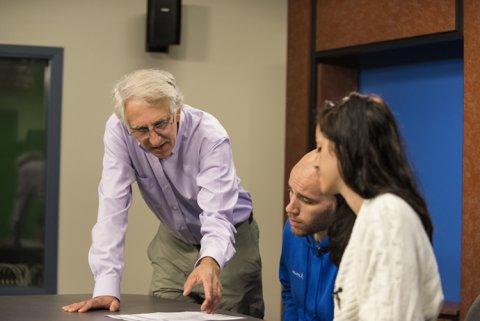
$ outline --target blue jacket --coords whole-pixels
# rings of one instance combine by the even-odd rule
[[[318,249],[326,248],[329,241],[327,237],[320,242],[315,241],[312,235],[304,237],[298,237],[292,234],[288,219],[284,227],[282,252],[279,273],[282,286],[282,300],[283,308],[282,317],[283,321],[311,320],[322,321],[329,321],[333,320],[333,290],[338,268],[330,261],[329,253]]]

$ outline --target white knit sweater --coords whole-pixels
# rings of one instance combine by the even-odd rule
[[[435,320],[439,313],[443,300],[443,295],[436,260],[430,243],[418,215],[404,200],[392,194],[383,194],[373,199],[365,200],[358,214],[349,242],[342,259],[336,281],[334,298],[335,308],[335,321],[357,320],[372,321],[382,320],[386,321]]]

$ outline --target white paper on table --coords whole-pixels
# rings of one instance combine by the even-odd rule
[[[209,314],[202,312],[185,311],[183,312],[160,312],[140,314],[123,314],[106,315],[109,317],[115,319],[119,319],[129,321],[207,321],[214,320],[212,321],[231,320],[235,320],[244,319],[244,317],[224,315],[225,314]]]

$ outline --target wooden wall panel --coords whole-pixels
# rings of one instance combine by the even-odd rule
[[[462,246],[461,289],[461,316],[464,317],[469,307],[480,292],[480,164],[480,122],[480,15],[480,0],[464,0],[464,140],[463,163],[463,191]]]
[[[311,0],[290,0],[288,11],[288,37],[287,60],[287,87],[285,164],[285,185],[287,185],[290,172],[295,164],[310,148],[311,133],[309,131],[312,118],[311,107],[310,96],[310,84],[312,75],[311,68],[310,46],[311,38]],[[350,92],[357,89],[357,70],[338,66],[319,64],[317,71],[317,107],[321,105],[325,99],[336,100],[341,98]],[[285,205],[288,201],[288,194],[286,191],[284,195]]]
[[[319,64],[317,68],[317,108],[322,107],[325,100],[337,101],[345,96],[350,92],[358,90],[358,70],[354,68],[349,68],[323,64]]]
[[[305,154],[308,149],[309,114],[311,63],[310,57],[311,43],[311,0],[289,0],[288,5],[288,36],[287,59],[287,86],[286,109],[286,131],[285,154],[285,185],[287,184],[289,175],[292,168],[299,159]],[[284,200],[288,201],[288,195],[286,191],[284,195]]]
[[[354,1],[344,0],[317,0],[317,51],[327,50],[386,41],[402,39],[444,32],[455,31],[456,27],[456,0],[358,0]]]

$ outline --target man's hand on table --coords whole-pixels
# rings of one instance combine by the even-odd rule
[[[199,284],[203,284],[205,299],[201,306],[201,310],[210,313],[214,313],[219,306],[222,296],[222,286],[220,282],[220,268],[217,262],[211,257],[204,257],[188,277],[184,285],[184,290],[183,295],[185,296],[189,295],[195,285]]]
[[[108,310],[112,312],[118,311],[120,308],[120,302],[116,297],[112,296],[99,296],[91,299],[75,303],[62,307],[63,310],[67,312],[86,312],[90,310],[97,309],[104,309]]]

